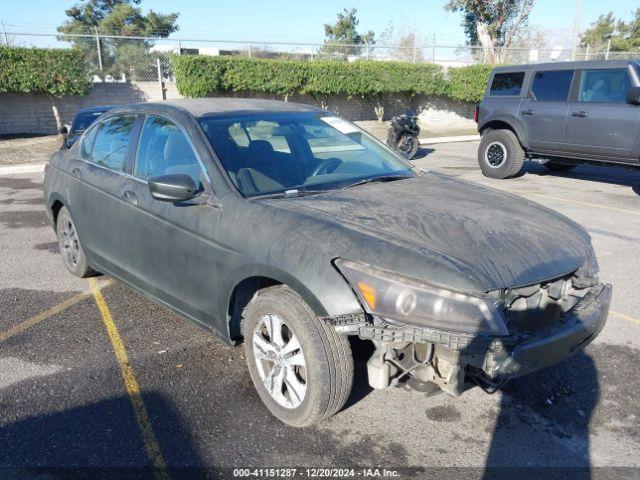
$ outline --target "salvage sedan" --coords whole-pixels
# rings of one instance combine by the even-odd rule
[[[72,148],[55,153],[47,167],[44,184],[46,207],[57,235],[65,266],[80,278],[100,272],[113,276],[234,344],[243,341],[250,374],[259,395],[272,414],[289,425],[306,427],[339,411],[349,395],[354,377],[349,335],[371,342],[375,348],[367,366],[369,384],[376,389],[406,383],[420,389],[431,383],[456,396],[473,384],[491,392],[506,380],[555,364],[588,344],[604,328],[612,289],[598,281],[598,267],[588,234],[570,219],[519,197],[416,168],[358,127],[324,110],[288,102],[242,99],[203,99],[133,105],[110,111],[89,128]]]

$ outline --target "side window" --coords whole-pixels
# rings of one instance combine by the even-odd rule
[[[86,160],[91,160],[91,153],[95,138],[99,128],[99,125],[96,125],[90,130],[86,133],[82,141],[80,148],[80,157]]]
[[[509,72],[507,73],[496,73],[493,78],[490,90],[490,95],[505,96],[511,96],[520,95],[521,90],[525,74],[524,72]]]
[[[116,171],[123,171],[126,157],[132,132],[136,117],[135,115],[118,115],[105,120],[92,129],[84,139],[81,148],[81,157],[91,162]]]
[[[185,135],[174,122],[164,117],[155,115],[148,115],[145,119],[139,140],[134,172],[135,176],[144,179],[155,176],[181,173],[190,175],[198,189],[202,189],[202,173],[200,165],[194,152]]]
[[[630,86],[630,80],[626,69],[609,69],[607,70],[587,70],[583,71],[580,83],[579,101],[584,102],[625,102],[627,92]]]
[[[559,71],[544,71],[536,72],[531,89],[531,91],[537,101],[566,101],[568,97],[574,72],[573,70],[563,70]]]

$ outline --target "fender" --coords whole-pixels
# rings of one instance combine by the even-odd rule
[[[302,281],[290,273],[273,266],[253,263],[234,270],[227,278],[220,290],[218,313],[218,318],[224,318],[228,320],[228,310],[234,289],[244,280],[254,277],[265,277],[289,286],[301,296],[318,317],[329,316],[337,311],[345,314],[361,312],[362,308],[351,288],[342,277],[339,272],[335,271],[336,278],[344,283],[344,288],[339,290],[337,295],[334,287],[331,296],[318,292],[314,292]],[[324,304],[330,297],[331,305]]]
[[[483,116],[482,120],[479,124],[478,130],[481,132],[487,128],[496,128],[492,126],[504,128],[505,125],[515,132],[521,144],[525,149],[529,149],[528,138],[526,134],[526,129],[520,120],[515,115],[501,114],[494,115],[490,112],[485,116]]]

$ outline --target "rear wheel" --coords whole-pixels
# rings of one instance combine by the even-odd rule
[[[486,131],[482,136],[478,152],[478,161],[483,174],[488,177],[493,178],[503,179],[512,177],[516,175],[522,170],[525,157],[525,153],[516,136],[511,130],[503,129]]]
[[[243,331],[247,364],[254,384],[260,397],[272,414],[286,424],[297,427],[308,426],[334,414],[343,406],[351,390],[353,379],[353,362],[351,350],[346,337],[339,335],[333,327],[317,317],[299,295],[286,286],[278,285],[258,291],[243,313]]]
[[[73,220],[70,213],[66,207],[62,207],[58,213],[56,224],[56,233],[58,238],[59,248],[65,265],[69,272],[78,277],[83,278],[94,275],[96,272],[89,266]]]
[[[570,170],[578,166],[579,165],[573,164],[568,164],[549,161],[548,161],[544,163],[544,166],[551,171],[556,172],[561,172]]]

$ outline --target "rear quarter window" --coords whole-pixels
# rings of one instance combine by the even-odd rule
[[[515,96],[520,95],[525,75],[525,72],[507,72],[503,73],[498,73],[494,74],[490,88],[489,94],[493,96]]]

